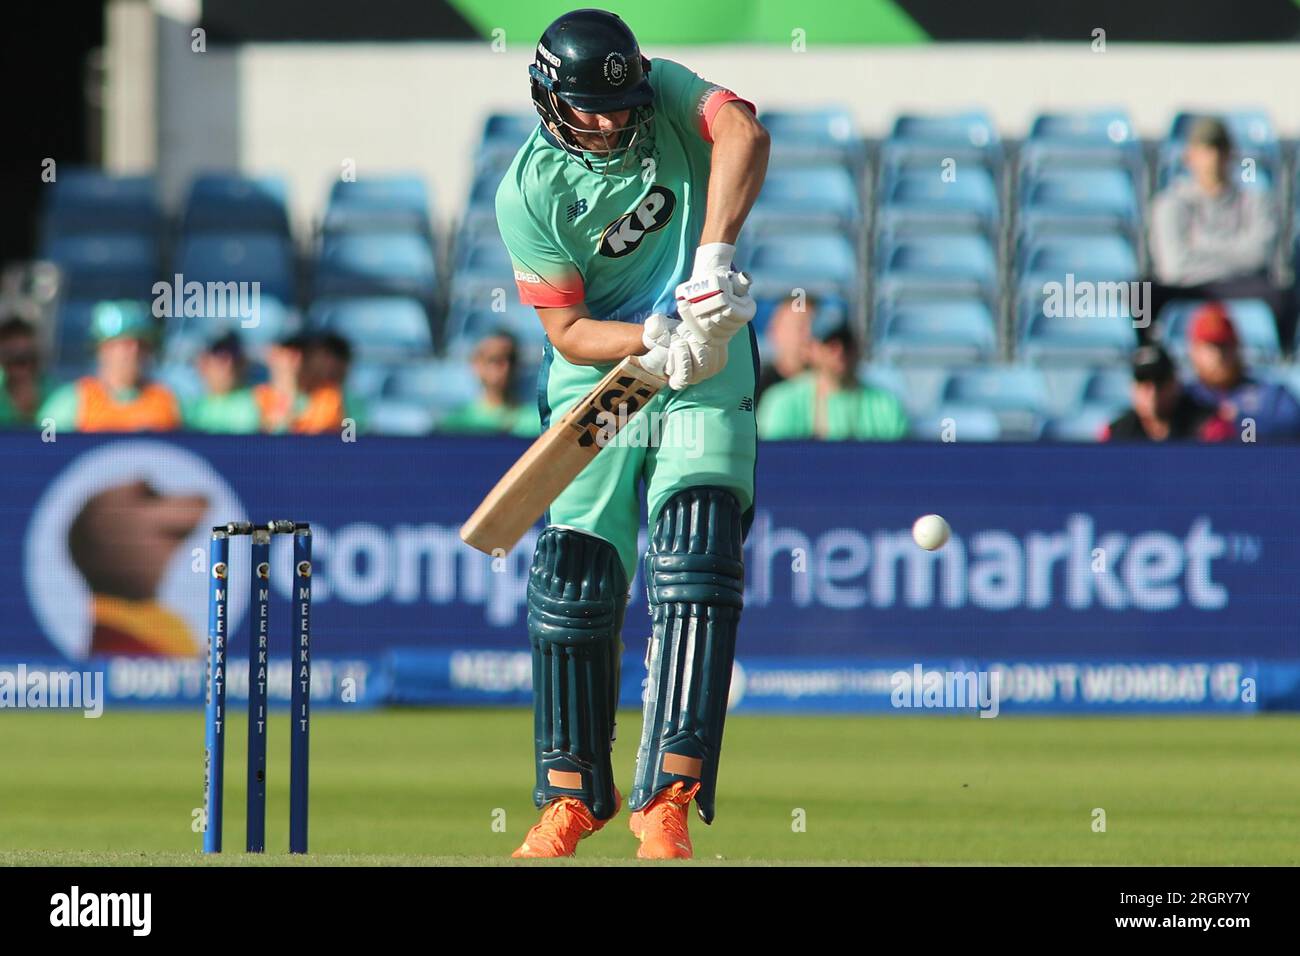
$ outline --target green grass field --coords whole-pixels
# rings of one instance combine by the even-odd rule
[[[715,825],[693,824],[697,862],[925,864],[1300,864],[1300,763],[1294,756],[1300,717],[1111,719],[848,717],[750,717],[730,718]],[[490,864],[503,863],[537,815],[531,804],[530,715],[527,711],[421,710],[346,715],[322,712],[312,722],[311,864]],[[202,716],[193,712],[117,712],[92,721],[71,713],[5,713],[0,725],[0,864],[196,864],[204,862],[192,824],[202,788]],[[272,720],[267,844],[275,851],[251,862],[243,853],[245,724],[236,718],[227,732],[226,845],[220,864],[304,862],[287,856],[287,720],[281,712]],[[630,863],[637,848],[623,814],[580,846],[578,863]],[[629,787],[640,715],[623,713],[615,765],[622,790]],[[1106,833],[1092,831],[1094,807],[1106,812]]]

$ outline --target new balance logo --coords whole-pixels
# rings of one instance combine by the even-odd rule
[[[585,213],[588,208],[588,201],[584,198],[578,200],[567,207],[566,214],[566,221],[571,223],[579,216]]]
[[[739,409],[744,412],[752,412],[754,409],[754,403],[752,397],[747,396],[741,399]]]

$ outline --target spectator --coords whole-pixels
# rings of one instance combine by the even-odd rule
[[[157,333],[156,325],[146,306],[135,301],[97,303],[92,314],[91,335],[96,347],[96,372],[55,390],[39,410],[39,420],[52,419],[58,430],[95,432],[172,430],[180,427],[181,419],[178,402],[170,390],[161,384],[148,381],[146,373]]]
[[[1250,376],[1242,358],[1236,329],[1225,307],[1219,303],[1209,303],[1195,312],[1189,327],[1189,356],[1195,377],[1188,390],[1197,401],[1219,410],[1221,416],[1234,423],[1240,434],[1245,435],[1251,422],[1255,438],[1290,441],[1300,438],[1300,405],[1290,391],[1280,384],[1261,382]]]
[[[346,397],[345,386],[352,359],[352,350],[348,340],[335,333],[323,333],[307,339],[300,380],[301,387],[308,403],[299,417],[296,430],[306,433],[320,433],[338,431],[346,417],[356,418],[354,403]]]
[[[183,414],[186,427],[204,432],[230,434],[256,433],[260,426],[260,411],[252,390],[244,384],[247,364],[239,337],[232,331],[211,342],[197,358],[197,368],[206,390],[203,396],[185,404]]]
[[[1100,440],[1119,442],[1153,442],[1188,440],[1221,441],[1231,437],[1231,423],[1217,415],[1213,406],[1200,403],[1189,394],[1178,380],[1173,362],[1167,352],[1159,345],[1144,345],[1135,350],[1131,359],[1133,378],[1131,408],[1104,429]]]
[[[48,396],[52,386],[42,372],[41,356],[33,326],[20,317],[15,316],[0,322],[0,427],[25,426],[35,424],[37,411]]]
[[[895,440],[903,438],[908,431],[908,419],[898,400],[887,392],[860,384],[855,377],[859,350],[846,316],[840,311],[824,311],[814,318],[811,329],[810,370],[770,387],[758,409],[758,433],[763,439]]]
[[[768,323],[766,337],[771,358],[764,363],[760,372],[755,400],[756,404],[769,387],[803,373],[808,369],[812,319],[820,310],[837,306],[824,306],[811,296],[800,297],[792,295],[777,306]]]
[[[1271,283],[1268,273],[1279,225],[1270,194],[1262,188],[1243,188],[1233,164],[1232,145],[1226,126],[1218,119],[1203,116],[1192,125],[1183,156],[1189,174],[1175,179],[1153,200],[1150,242],[1154,273],[1150,306],[1153,319],[1165,303],[1175,298],[1194,299],[1257,298],[1265,300],[1273,310],[1284,345],[1290,344],[1293,318],[1290,291]]]
[[[341,386],[328,380],[328,368],[339,361],[337,355],[332,359],[325,355],[331,348],[318,339],[303,335],[291,335],[273,344],[266,353],[269,381],[255,387],[253,391],[260,410],[262,431],[273,433],[316,434],[337,431],[342,427],[344,415]],[[343,355],[341,364],[344,369],[350,356],[350,349]]]
[[[439,423],[439,430],[456,433],[506,433],[524,437],[532,437],[540,433],[540,417],[536,407],[518,402],[514,397],[514,388],[519,366],[518,346],[514,337],[507,332],[497,331],[486,336],[477,344],[472,357],[472,368],[482,387],[480,398],[454,410]]]

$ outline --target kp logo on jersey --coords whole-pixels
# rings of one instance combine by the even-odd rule
[[[618,218],[606,227],[599,241],[598,250],[601,255],[612,258],[622,257],[634,251],[646,235],[664,227],[670,221],[675,208],[675,198],[672,192],[663,186],[655,185],[632,211]]]

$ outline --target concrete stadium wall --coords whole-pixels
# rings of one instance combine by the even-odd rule
[[[279,172],[289,179],[296,228],[306,230],[345,161],[354,161],[359,171],[410,170],[423,174],[433,185],[440,219],[457,215],[470,180],[472,151],[487,111],[529,109],[526,78],[532,43],[511,43],[499,54],[482,45],[450,43],[374,44],[259,44],[191,53],[189,25],[166,20],[159,33],[158,162],[169,201],[177,201],[193,172],[206,167],[236,166],[251,172]],[[843,103],[853,111],[867,136],[883,136],[896,113],[981,106],[989,110],[1006,137],[1021,136],[1040,110],[1121,105],[1129,110],[1142,136],[1161,136],[1177,109],[1245,106],[1269,109],[1282,136],[1300,134],[1300,46],[1112,46],[1100,53],[1080,44],[943,45],[792,51],[771,47],[674,47],[649,49],[647,53],[678,59],[708,78],[731,86],[764,108]]]

